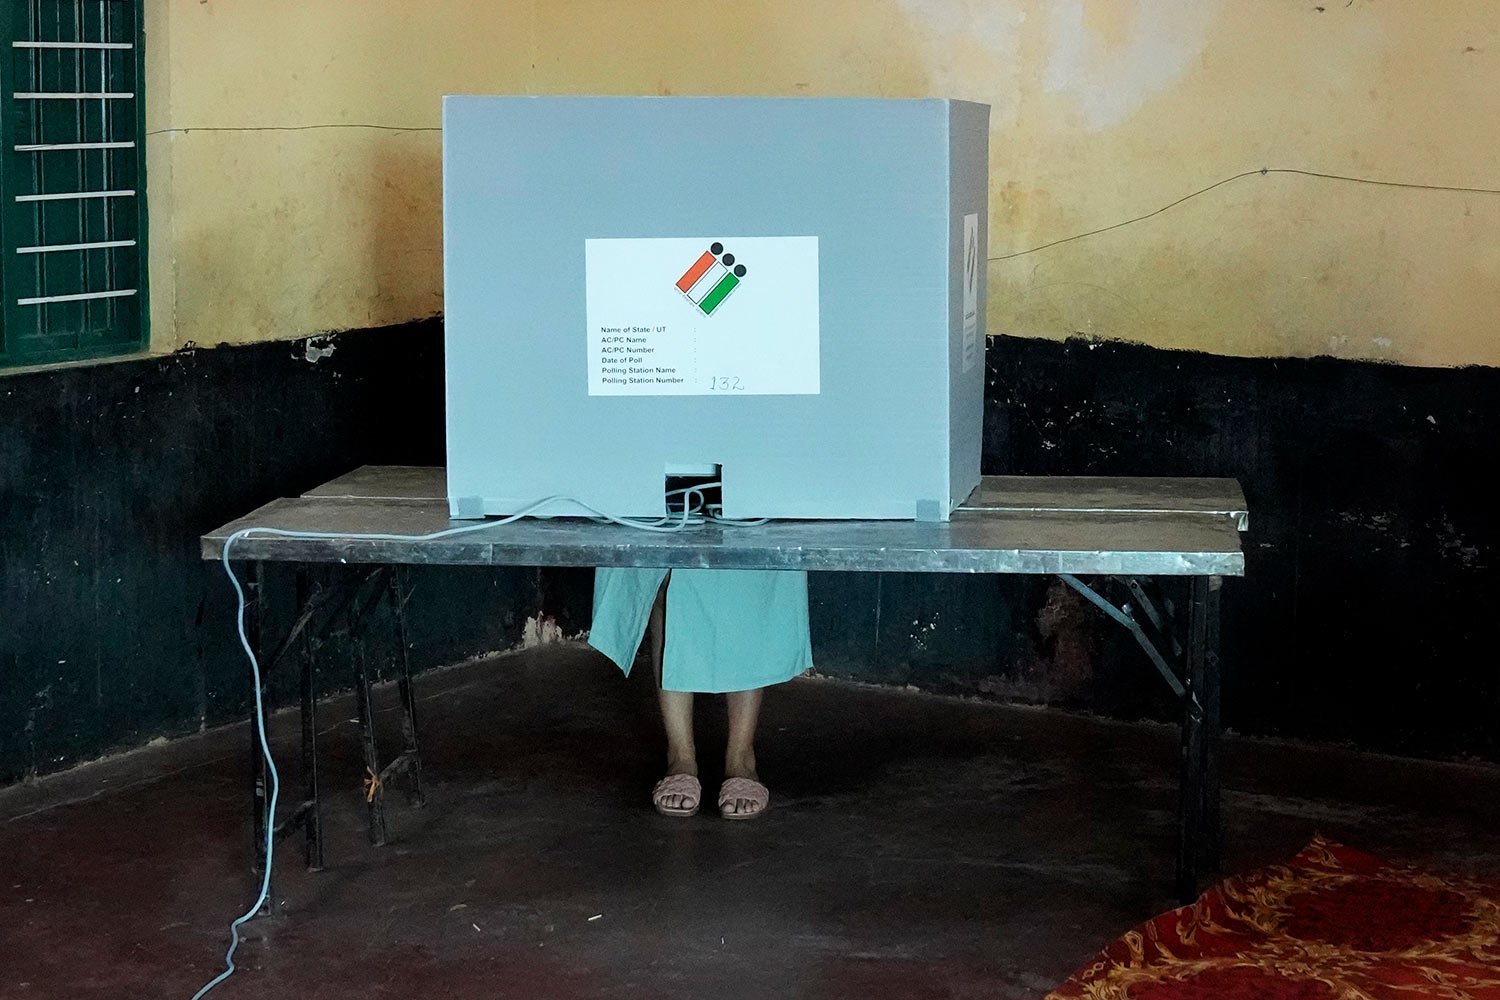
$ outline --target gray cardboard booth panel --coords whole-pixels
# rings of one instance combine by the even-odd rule
[[[989,108],[947,100],[517,97],[453,96],[444,100],[443,154],[448,476],[451,509],[456,518],[512,513],[547,496],[569,497],[617,516],[662,516],[666,476],[674,471],[718,472],[725,517],[945,519],[978,483],[984,371]],[[587,514],[577,503],[558,499],[537,513]]]

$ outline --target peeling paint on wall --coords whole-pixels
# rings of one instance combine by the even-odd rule
[[[540,614],[526,618],[520,647],[527,648],[562,642],[565,638],[562,630],[553,616]]]
[[[325,358],[332,356],[335,350],[335,344],[331,336],[309,337],[305,342],[303,357],[308,363],[316,363]]]
[[[1151,97],[1172,85],[1201,54],[1217,5],[1207,0],[1053,0],[1048,11],[1050,53],[1045,72],[1046,90],[1071,97],[1088,126],[1096,131],[1119,124]]]
[[[921,46],[924,64],[928,67],[930,92],[938,96],[974,100],[991,105],[992,131],[1014,125],[1019,107],[1019,86],[1015,78],[1022,66],[1022,33],[1027,21],[1026,3],[995,0],[897,0],[898,6],[914,23],[913,41]]]

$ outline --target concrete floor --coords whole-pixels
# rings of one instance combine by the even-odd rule
[[[1170,906],[1175,730],[805,679],[771,693],[764,718],[760,768],[773,793],[772,811],[753,823],[658,818],[646,800],[661,754],[648,677],[624,681],[605,661],[578,647],[546,647],[421,677],[428,806],[416,812],[390,796],[391,843],[376,850],[365,843],[357,731],[349,698],[327,703],[323,758],[329,870],[307,874],[297,840],[283,842],[276,889],[280,914],[249,924],[237,974],[214,997],[841,997],[874,994],[903,998],[1040,997],[1096,950],[1136,922]],[[0,791],[0,997],[187,997],[219,969],[230,919],[252,899],[244,792],[246,731],[217,731],[77,769],[34,785]],[[1231,740],[1226,765],[1226,867],[1237,871],[1289,857],[1316,831],[1389,857],[1500,875],[1500,769],[1419,763],[1294,745]],[[699,722],[708,789],[715,787],[710,748],[722,737],[722,708],[708,703]],[[279,761],[296,760],[296,715],[279,715],[273,724]],[[394,690],[381,691],[387,744],[395,740]]]

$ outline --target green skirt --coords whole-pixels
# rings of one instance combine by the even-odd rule
[[[710,693],[744,691],[784,682],[812,668],[806,573],[801,571],[691,570],[673,570],[667,587],[662,689]],[[590,645],[611,658],[628,676],[649,621],[650,611],[667,569],[601,568],[596,571]]]

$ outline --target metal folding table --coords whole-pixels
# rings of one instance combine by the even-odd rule
[[[219,559],[228,537],[251,526],[331,533],[332,538],[247,537],[236,542],[230,558],[246,566],[251,603],[258,607],[264,593],[264,562],[299,563],[294,624],[274,649],[259,650],[267,681],[279,658],[295,649],[301,662],[304,795],[277,833],[305,830],[308,867],[324,865],[319,819],[313,662],[319,634],[338,621],[356,634],[377,602],[388,601],[396,628],[398,681],[403,709],[403,749],[382,767],[374,738],[369,675],[362,641],[352,643],[366,768],[365,783],[371,842],[385,841],[383,798],[387,780],[403,772],[413,801],[421,803],[419,744],[403,612],[406,595],[402,568],[413,565],[643,567],[1055,575],[1128,630],[1182,706],[1182,771],[1176,885],[1184,900],[1196,895],[1199,873],[1216,869],[1219,855],[1219,599],[1222,577],[1245,574],[1240,534],[1249,526],[1244,494],[1233,480],[987,477],[949,522],[845,521],[779,521],[757,526],[702,524],[668,535],[580,519],[528,519],[440,539],[397,541],[354,537],[369,534],[419,536],[466,523],[449,520],[444,473],[440,468],[365,466],[297,498],[279,499],[202,537],[202,558]],[[305,568],[315,564],[349,564],[363,569],[343,587],[314,588]],[[1186,621],[1155,583],[1178,577],[1190,580]],[[262,823],[267,774],[257,765],[255,816]],[[253,645],[261,641],[254,614],[249,631]],[[264,845],[264,827],[256,826],[257,845]]]

